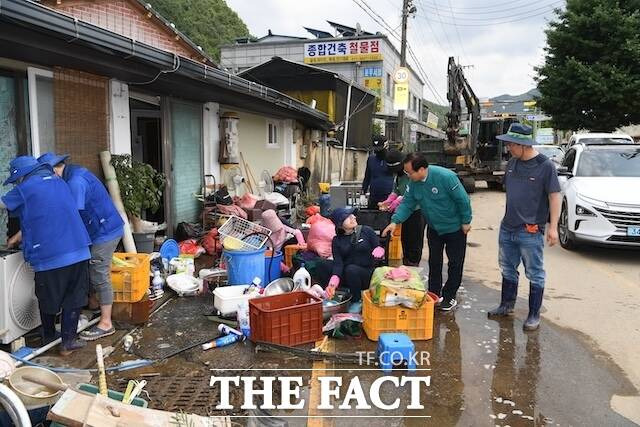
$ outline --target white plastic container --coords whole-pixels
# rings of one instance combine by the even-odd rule
[[[214,297],[214,306],[221,314],[226,315],[235,314],[238,308],[238,304],[243,303],[241,302],[246,301],[256,296],[252,294],[242,294],[250,285],[236,285],[231,286],[218,287],[213,291]]]
[[[293,277],[294,288],[299,289],[305,291],[310,290],[312,285],[311,282],[311,277],[309,273],[304,266],[303,263],[300,268],[296,271]]]

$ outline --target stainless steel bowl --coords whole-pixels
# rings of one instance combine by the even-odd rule
[[[338,289],[335,294],[332,300],[337,302],[337,304],[330,305],[326,305],[326,302],[323,303],[323,316],[324,322],[331,318],[331,316],[338,313],[342,313],[346,312],[350,304],[352,297],[348,290],[342,290]]]
[[[263,296],[269,296],[282,294],[294,291],[296,288],[292,279],[290,278],[280,278],[271,282],[265,287],[264,291]]]

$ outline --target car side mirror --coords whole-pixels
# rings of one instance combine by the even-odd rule
[[[567,166],[560,166],[557,168],[557,172],[559,176],[572,177],[573,175],[571,171],[570,172]]]

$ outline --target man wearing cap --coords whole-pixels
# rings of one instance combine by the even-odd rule
[[[99,323],[81,333],[80,337],[85,340],[92,341],[115,333],[111,317],[113,298],[113,291],[110,277],[112,257],[123,234],[123,227],[124,223],[102,182],[87,169],[77,165],[64,163],[70,155],[57,155],[53,153],[46,153],[38,158],[39,162],[51,166],[56,174],[67,183],[75,200],[75,204],[79,212],[91,240],[91,259],[89,263],[89,276],[91,287],[91,292],[95,294],[100,304],[100,310],[101,314]]]
[[[331,297],[341,283],[350,289],[352,300],[351,312],[359,312],[361,307],[361,292],[369,287],[374,268],[374,259],[383,259],[385,251],[380,245],[379,237],[371,227],[364,225],[358,225],[355,215],[355,208],[339,208],[332,212],[331,219],[336,228],[336,235],[333,239],[332,244],[333,264],[332,275],[326,290]]]
[[[489,312],[488,316],[505,316],[513,314],[517,295],[519,274],[517,269],[522,261],[526,275],[530,282],[529,303],[529,314],[523,326],[525,330],[534,330],[539,327],[540,319],[539,315],[544,293],[545,275],[543,260],[544,238],[547,219],[550,218],[549,226],[546,230],[546,239],[550,247],[558,242],[557,228],[561,205],[560,187],[555,167],[549,159],[535,150],[531,127],[518,123],[513,123],[507,133],[496,138],[506,142],[512,157],[507,164],[504,180],[506,191],[506,211],[501,223],[499,235],[499,263],[502,273],[501,303],[497,308]]]
[[[35,293],[38,300],[42,324],[43,340],[46,344],[56,338],[55,319],[58,312],[62,309],[61,324],[62,343],[60,353],[65,355],[85,346],[85,342],[77,339],[77,328],[79,316],[82,308],[87,303],[88,283],[88,261],[90,257],[90,240],[79,213],[75,206],[73,196],[64,181],[55,176],[49,165],[41,164],[31,156],[19,156],[10,162],[10,176],[3,184],[15,183],[15,187],[1,198],[0,207],[8,209],[10,214],[19,218],[22,237],[22,248],[25,260],[29,263],[35,272]]]
[[[405,222],[413,213],[416,206],[420,207],[427,223],[427,239],[429,250],[429,291],[441,297],[438,308],[443,311],[451,311],[457,304],[456,295],[461,283],[465,258],[467,234],[471,227],[472,214],[470,200],[459,179],[455,173],[445,168],[429,165],[425,156],[419,153],[411,153],[406,156],[403,162],[405,172],[411,181],[402,201],[391,218],[391,222],[382,232],[383,237],[395,230],[396,224]],[[442,283],[443,252],[445,250],[448,258],[448,278],[443,288]]]
[[[386,157],[388,146],[388,141],[378,138],[373,141],[373,146],[374,154],[367,159],[365,174],[362,186],[362,194],[369,192],[368,209],[378,209],[378,204],[386,199],[392,191],[394,181],[392,172],[388,168],[386,162]]]

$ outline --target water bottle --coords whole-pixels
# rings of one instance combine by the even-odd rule
[[[220,337],[213,341],[201,345],[203,351],[208,349],[221,347],[232,344],[239,341],[244,340],[245,337],[234,334],[231,334]]]
[[[293,277],[294,285],[294,289],[297,289],[305,291],[311,289],[311,277],[309,272],[305,268],[303,263],[299,269],[295,273]]]
[[[250,324],[249,305],[247,300],[246,300],[238,304],[237,317],[239,327],[242,332],[243,336],[250,337]]]

